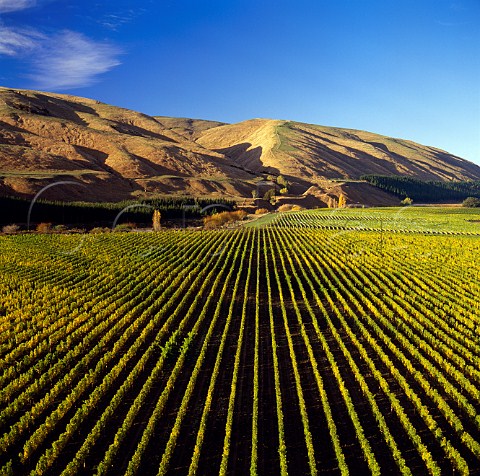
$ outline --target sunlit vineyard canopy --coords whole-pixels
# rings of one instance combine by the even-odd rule
[[[21,235],[0,237],[0,426],[0,473],[17,475],[130,474],[382,474],[473,474],[480,466],[480,236],[478,211],[453,210],[449,220],[437,210],[396,209],[392,210],[323,210],[266,215],[249,228],[207,231],[169,230],[146,233],[107,233],[95,235]]]

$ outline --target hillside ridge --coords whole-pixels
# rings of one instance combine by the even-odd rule
[[[87,187],[57,186],[48,191],[47,198],[67,200],[113,201],[157,195],[176,195],[242,198],[251,198],[261,181],[269,175],[285,177],[288,182],[288,194],[300,197],[314,188],[320,196],[333,186],[331,182],[358,180],[363,174],[402,175],[424,180],[480,180],[480,167],[459,157],[434,147],[421,145],[408,140],[392,138],[364,131],[273,119],[251,119],[233,124],[210,120],[153,116],[106,104],[96,100],[67,95],[16,89],[0,88],[0,194],[29,197],[48,184],[66,179],[80,183]]]

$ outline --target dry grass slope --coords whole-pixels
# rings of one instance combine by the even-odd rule
[[[241,196],[248,192],[248,187],[242,182],[251,179],[251,175],[231,166],[223,155],[207,149],[152,117],[136,112],[103,104],[97,101],[70,96],[49,94],[31,91],[0,89],[0,157],[1,187],[4,193],[31,194],[55,177],[68,175],[87,185],[90,199],[116,200],[143,193],[173,193],[178,192],[207,195],[212,194]],[[56,187],[52,190],[53,198],[69,198],[72,193],[77,199],[86,193],[80,189],[73,192],[73,187]],[[47,177],[41,176],[47,172],[51,174]]]
[[[256,119],[235,124],[206,129],[197,141],[204,146],[223,153],[241,165],[257,171],[265,170],[314,183],[326,179],[357,179],[364,174],[405,175],[427,180],[459,180],[480,179],[480,167],[444,151],[405,140],[391,138],[368,132],[312,125],[288,121],[276,121],[264,119]]]
[[[321,205],[332,194],[343,193],[356,203],[358,196],[373,196],[373,189],[365,184],[339,184],[338,180],[354,180],[365,174],[396,174],[435,180],[457,180],[480,179],[480,167],[444,151],[410,142],[361,131],[320,126],[282,120],[254,119],[231,125],[219,122],[184,118],[155,117],[79,97],[31,91],[0,88],[0,193],[30,196],[53,180],[72,180],[88,187],[57,186],[48,191],[44,198],[98,200],[117,200],[153,194],[187,194],[195,196],[250,197],[258,181],[270,174],[281,174],[289,181],[287,201],[295,196],[306,205]],[[391,204],[392,196],[376,193],[375,204]]]

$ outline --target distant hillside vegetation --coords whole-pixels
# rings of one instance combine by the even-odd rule
[[[82,202],[47,201],[39,199],[31,207],[31,200],[14,197],[0,197],[0,208],[2,212],[0,216],[0,225],[6,225],[12,223],[32,225],[36,223],[45,222],[68,225],[84,225],[91,226],[98,225],[112,227],[115,222],[121,223],[127,221],[151,225],[154,210],[160,211],[162,220],[175,219],[198,218],[213,213],[235,208],[235,201],[218,199],[205,199],[182,197],[163,199],[147,199],[116,202],[102,202],[96,203]]]
[[[476,197],[480,198],[480,181],[449,182],[431,181],[423,181],[409,177],[365,175],[361,178],[376,187],[403,198],[408,197],[416,201],[432,203],[441,203],[447,201],[458,201],[463,200],[468,197]]]

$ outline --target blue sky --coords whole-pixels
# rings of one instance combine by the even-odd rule
[[[359,129],[412,140],[440,148],[480,164],[480,0],[298,0],[294,1],[230,0],[91,1],[63,0],[0,0],[0,86],[45,90],[89,97],[149,114],[199,118],[233,122],[259,117],[294,120],[318,124]]]

